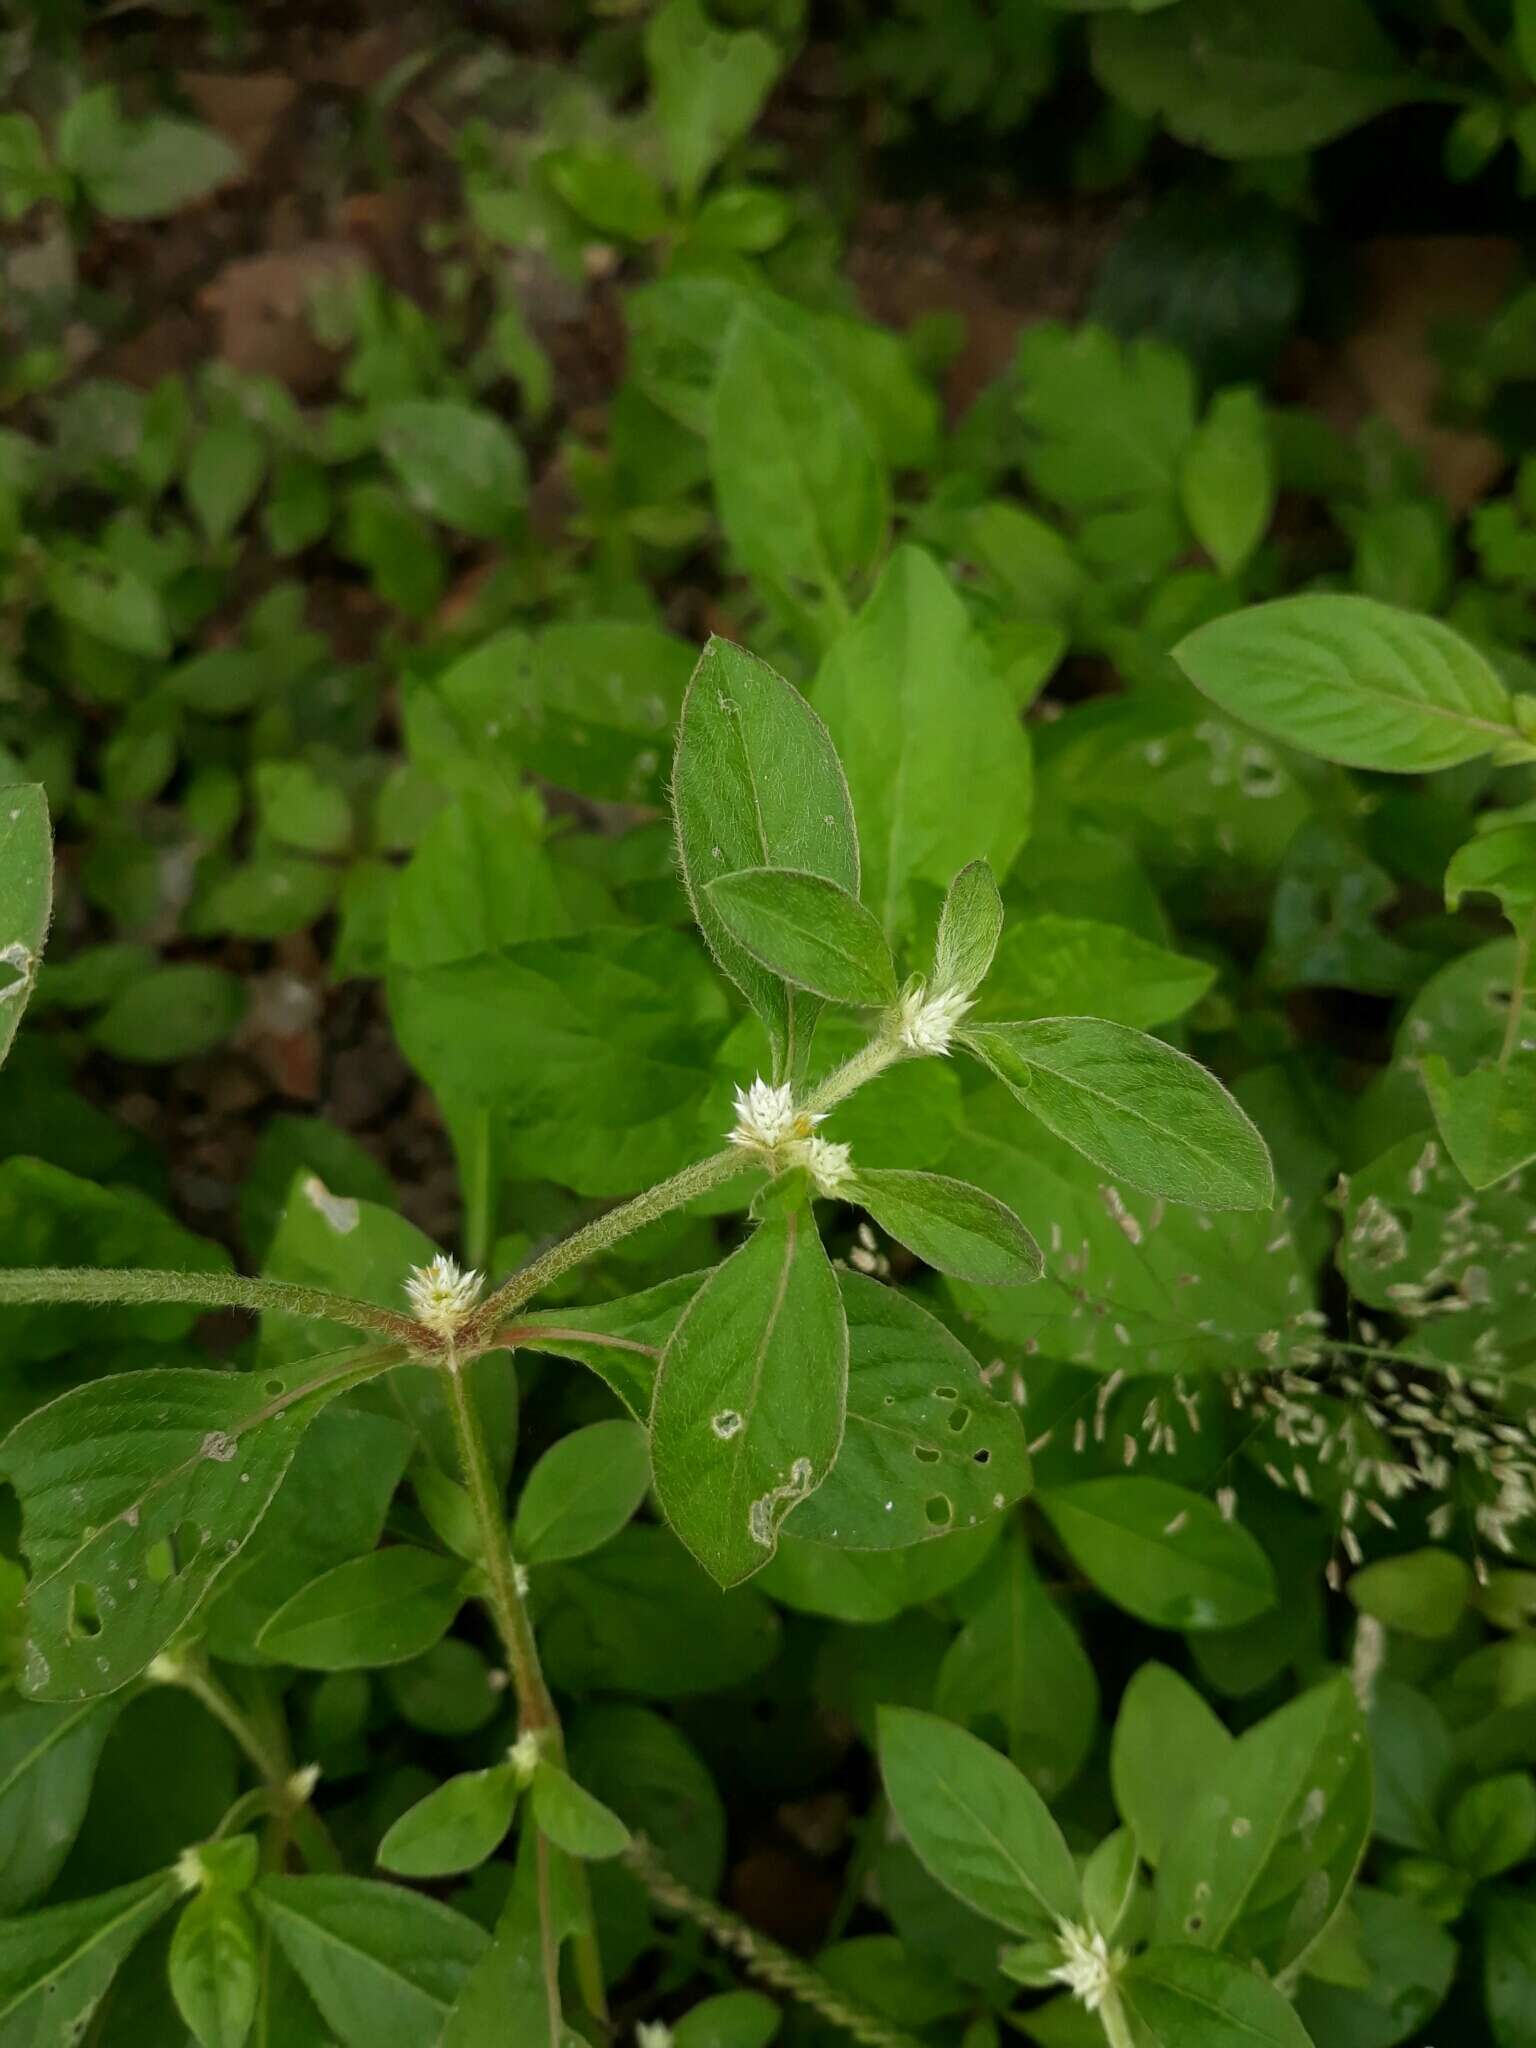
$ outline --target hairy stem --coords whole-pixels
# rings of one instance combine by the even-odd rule
[[[103,1306],[180,1304],[202,1308],[236,1307],[257,1312],[275,1310],[342,1325],[419,1348],[423,1332],[410,1316],[324,1290],[235,1274],[143,1270],[43,1268],[0,1271],[0,1306],[75,1303]]]
[[[445,1400],[453,1423],[460,1462],[475,1519],[487,1589],[487,1602],[507,1658],[517,1700],[520,1732],[534,1734],[553,1761],[564,1762],[564,1739],[559,1716],[544,1676],[533,1627],[520,1586],[500,1488],[496,1480],[482,1421],[463,1365],[451,1346],[441,1366]],[[594,2018],[606,2024],[607,2008],[603,1971],[590,1908],[583,1895],[583,1924],[573,1939],[575,1965],[582,1996]]]
[[[922,2048],[917,2040],[848,1997],[807,1964],[767,1938],[720,1905],[697,1894],[670,1875],[647,1842],[637,1837],[624,1858],[656,1903],[692,1921],[738,1961],[749,1975],[805,2004],[866,2048]]]

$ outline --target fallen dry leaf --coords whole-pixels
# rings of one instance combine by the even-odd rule
[[[365,258],[352,243],[339,240],[318,241],[229,263],[203,290],[198,304],[218,320],[218,352],[241,372],[273,376],[302,397],[318,392],[333,376],[336,357],[313,334],[308,311],[315,289],[366,267]]]

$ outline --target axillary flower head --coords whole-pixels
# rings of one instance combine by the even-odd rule
[[[1061,1983],[1092,2013],[1096,2011],[1113,1988],[1117,1970],[1123,1960],[1119,1954],[1112,1954],[1102,1933],[1066,1920],[1057,1922],[1056,1933],[1062,1957],[1061,1963],[1049,1973],[1052,1979]]]
[[[637,2023],[635,2039],[637,2048],[673,2048],[674,2036],[670,2028],[663,2022],[642,2022]]]
[[[854,1179],[850,1146],[846,1143],[836,1143],[814,1135],[808,1139],[795,1141],[791,1149],[792,1162],[804,1166],[818,1194],[828,1197],[838,1197],[848,1192]]]
[[[416,1322],[444,1336],[453,1336],[466,1313],[476,1304],[483,1286],[483,1276],[477,1272],[464,1272],[451,1257],[439,1254],[426,1265],[412,1270],[405,1283],[405,1291]]]
[[[955,1028],[972,1005],[973,999],[957,988],[929,995],[925,983],[917,981],[905,990],[900,999],[897,1017],[897,1037],[906,1051],[921,1055],[944,1055],[948,1053]]]
[[[791,1085],[774,1086],[758,1076],[747,1090],[737,1088],[735,1092],[736,1123],[728,1135],[729,1143],[747,1150],[773,1156],[781,1146],[796,1140],[808,1139],[821,1117],[795,1109]]]

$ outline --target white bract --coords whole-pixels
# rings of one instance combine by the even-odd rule
[[[790,1084],[775,1086],[757,1076],[748,1090],[737,1088],[735,1094],[736,1124],[728,1135],[728,1142],[743,1149],[772,1157],[780,1146],[796,1139],[807,1139],[820,1118],[795,1108]]]
[[[1063,1960],[1050,1974],[1052,1979],[1063,1984],[1091,2013],[1097,2010],[1112,1990],[1120,1957],[1111,1953],[1103,1934],[1066,1920],[1058,1921],[1056,1933]]]
[[[418,1323],[443,1335],[453,1336],[463,1316],[476,1304],[483,1286],[483,1275],[473,1271],[466,1272],[450,1257],[440,1254],[423,1267],[413,1268],[405,1283],[405,1290],[413,1314]]]
[[[674,2037],[669,2027],[663,2022],[642,2022],[636,2026],[636,2048],[673,2048]]]
[[[919,981],[902,995],[898,1009],[897,1030],[900,1042],[908,1051],[922,1055],[943,1055],[948,1053],[955,1029],[972,1004],[972,999],[961,990],[949,989],[930,995]]]
[[[804,1166],[818,1193],[832,1198],[846,1191],[853,1177],[849,1144],[833,1142],[814,1135],[808,1139],[797,1142],[792,1149],[794,1163]]]

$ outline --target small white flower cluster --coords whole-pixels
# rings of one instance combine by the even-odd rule
[[[754,1154],[770,1172],[779,1173],[797,1165],[805,1169],[820,1195],[835,1196],[845,1191],[853,1177],[849,1146],[821,1138],[814,1132],[823,1115],[795,1108],[791,1085],[774,1086],[758,1076],[749,1089],[736,1088],[736,1123],[728,1135],[728,1143]]]
[[[1052,1979],[1063,1984],[1090,2014],[1096,2011],[1113,1988],[1116,1971],[1121,1958],[1111,1954],[1103,1933],[1067,1920],[1057,1922],[1056,1933],[1063,1960],[1050,1974]]]
[[[901,996],[897,1020],[897,1035],[905,1050],[920,1055],[947,1055],[956,1028],[974,1000],[959,989],[949,989],[930,995],[924,983],[918,980]]]
[[[637,2048],[673,2048],[674,2036],[670,2028],[663,2022],[643,2022],[637,2022],[636,2037]]]
[[[512,1767],[520,1786],[525,1788],[531,1784],[543,1753],[544,1744],[538,1732],[529,1728],[520,1734],[507,1752],[507,1761]]]
[[[478,1301],[484,1282],[479,1272],[464,1272],[451,1257],[439,1254],[423,1268],[414,1268],[406,1280],[405,1291],[416,1322],[445,1336],[452,1336],[464,1316]]]

